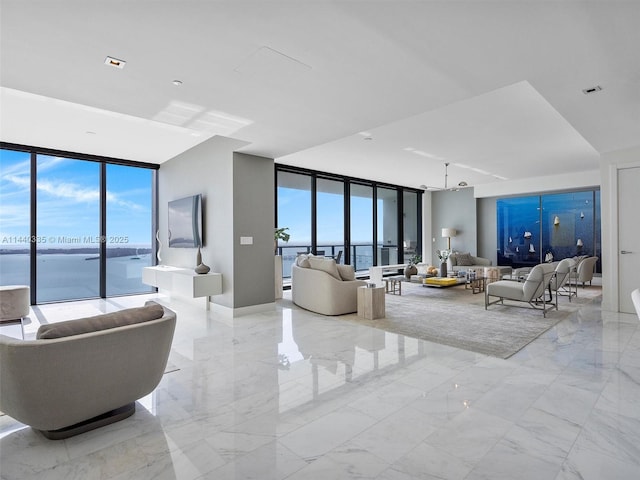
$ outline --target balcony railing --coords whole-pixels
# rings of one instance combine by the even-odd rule
[[[369,268],[373,265],[373,253],[374,245],[371,243],[358,243],[350,245],[350,263],[354,268],[357,273],[364,274],[368,273]],[[283,259],[283,279],[290,278],[292,265],[299,254],[311,252],[311,245],[307,244],[288,244],[284,245],[279,245],[277,249],[277,254],[281,255]],[[394,264],[398,262],[398,245],[378,245],[378,263],[383,265]],[[341,250],[343,254],[341,263],[344,263],[344,245],[334,244],[318,244],[316,251],[317,255],[336,257]]]

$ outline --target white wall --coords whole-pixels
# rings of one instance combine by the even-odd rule
[[[597,170],[584,172],[559,175],[547,174],[537,177],[519,180],[503,181],[493,183],[474,187],[474,195],[476,198],[497,197],[530,193],[539,193],[553,191],[560,191],[569,189],[588,188],[601,185],[601,172]]]
[[[640,146],[629,149],[607,153],[601,156],[601,174],[602,178],[601,199],[602,251],[602,278],[603,290],[602,309],[609,311],[619,312],[618,285],[618,250],[618,191],[617,187],[618,169],[623,167],[640,166]],[[637,221],[637,219],[620,219],[620,221]]]

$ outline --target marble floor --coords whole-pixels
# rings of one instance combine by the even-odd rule
[[[178,312],[178,323],[167,370],[156,392],[139,401],[133,418],[66,440],[50,441],[6,415],[0,417],[0,477],[4,479],[217,479],[374,479],[385,480],[432,479],[602,480],[640,478],[640,333],[637,316],[602,312],[598,299],[567,318],[511,358],[503,360],[398,335],[307,312],[293,306],[286,296],[270,311],[233,318],[214,309],[207,312],[202,305],[154,295],[36,306],[24,330],[27,339],[33,336],[39,324],[142,305],[147,298],[154,298]]]

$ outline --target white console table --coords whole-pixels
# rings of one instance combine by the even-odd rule
[[[205,297],[207,310],[209,310],[209,296],[214,295],[218,295],[222,293],[222,274],[218,273],[197,274],[191,269],[160,265],[158,266],[144,267],[142,274],[142,282],[160,289],[165,289],[176,295],[192,298]]]

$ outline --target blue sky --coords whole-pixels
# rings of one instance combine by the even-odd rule
[[[278,187],[278,227],[288,227],[291,237],[289,244],[295,245],[299,244],[306,245],[310,244],[311,226],[311,190]],[[317,202],[317,218],[318,244],[328,244],[341,245],[344,237],[343,195],[319,192]],[[372,215],[372,198],[353,196],[351,200],[351,243],[372,243],[372,229],[373,222]],[[383,200],[379,200],[380,214]]]
[[[37,236],[39,245],[51,247],[73,247],[66,239],[93,238],[99,236],[99,163],[67,159],[59,157],[39,155],[37,159],[38,180],[37,185]],[[118,246],[150,246],[153,235],[151,231],[151,170],[114,165],[107,165],[107,237],[117,241]],[[30,153],[7,150],[0,150],[0,248],[14,244],[16,240],[29,235],[30,187]]]

